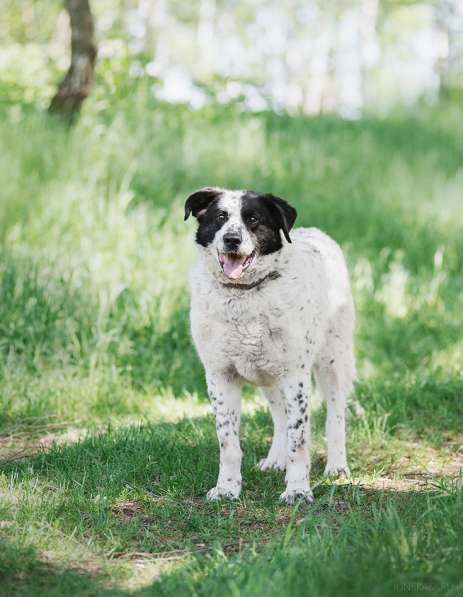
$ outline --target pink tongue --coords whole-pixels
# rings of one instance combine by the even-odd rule
[[[245,259],[245,257],[241,258],[234,258],[230,256],[224,256],[223,263],[223,270],[225,274],[228,278],[235,279],[239,278],[243,271],[243,267]]]

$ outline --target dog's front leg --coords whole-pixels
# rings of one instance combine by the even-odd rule
[[[208,492],[207,499],[214,500],[224,497],[234,499],[238,498],[241,490],[241,453],[239,437],[241,402],[241,387],[235,380],[231,380],[222,374],[207,374],[207,380],[209,397],[216,417],[216,427],[220,448],[220,464],[217,485]]]
[[[310,434],[309,382],[306,378],[294,376],[285,380],[282,387],[286,402],[287,420],[287,456],[286,479],[286,490],[279,498],[286,503],[291,504],[300,499],[310,502],[314,500],[310,485],[309,477],[310,469],[310,456],[309,452]]]

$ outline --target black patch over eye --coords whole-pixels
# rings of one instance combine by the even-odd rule
[[[218,207],[216,202],[212,202],[198,220],[199,224],[197,231],[196,238],[197,243],[206,248],[213,240],[217,231],[221,229],[229,218],[229,214]]]
[[[242,208],[241,212],[243,220],[248,228],[254,233],[259,247],[259,251],[261,255],[267,255],[279,250],[283,247],[280,232],[282,231],[287,241],[290,242],[289,232],[293,225],[297,214],[296,210],[283,200],[270,194],[263,194],[250,191],[246,191],[242,199]]]

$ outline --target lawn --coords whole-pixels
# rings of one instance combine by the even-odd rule
[[[452,596],[463,595],[463,208],[463,111],[454,104],[350,122],[334,117],[307,118],[274,113],[246,114],[226,106],[196,111],[155,103],[142,86],[103,104],[98,94],[89,100],[78,123],[71,129],[29,105],[3,103],[0,109],[0,593],[7,595],[244,595],[385,596],[410,592]],[[348,440],[351,482],[324,479],[323,406],[315,396],[312,421],[314,505],[290,507],[278,504],[284,474],[258,472],[256,464],[265,454],[271,438],[271,420],[263,401],[251,387],[246,387],[242,434],[244,491],[239,502],[207,503],[204,497],[218,473],[218,446],[206,397],[204,374],[189,338],[187,272],[194,255],[194,222],[183,223],[183,202],[188,193],[203,185],[252,188],[280,195],[298,207],[298,225],[320,227],[341,243],[348,257],[358,314],[357,347],[359,382],[354,393],[366,415],[350,417]]]

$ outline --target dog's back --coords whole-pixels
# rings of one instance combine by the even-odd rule
[[[343,307],[352,313],[352,318],[354,318],[354,312],[352,296],[348,272],[344,256],[342,251],[338,244],[329,236],[317,228],[298,228],[293,230],[291,235],[293,243],[300,246],[302,252],[307,253],[307,257],[312,258],[314,250],[319,254],[324,267],[328,286],[326,290],[328,296],[326,298],[330,307],[330,311],[336,312],[340,307]]]

